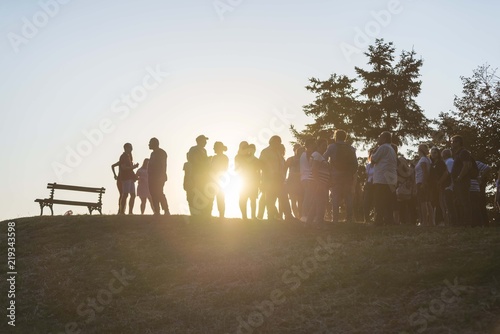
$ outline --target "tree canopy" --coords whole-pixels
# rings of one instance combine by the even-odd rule
[[[429,135],[429,121],[425,116],[422,109],[415,100],[421,91],[420,70],[423,63],[422,59],[417,59],[416,51],[402,51],[397,61],[395,55],[395,49],[392,42],[386,42],[382,39],[377,39],[374,45],[369,46],[368,50],[365,54],[368,59],[368,69],[354,67],[358,78],[350,78],[345,75],[333,74],[325,81],[315,78],[309,78],[310,84],[305,88],[315,94],[316,98],[312,103],[303,107],[305,114],[314,118],[314,124],[308,124],[301,133],[292,128],[293,133],[299,141],[308,136],[331,136],[335,128],[343,128],[354,136],[353,140],[359,142],[370,142],[376,139],[380,133],[385,130],[391,131],[395,136],[397,143],[407,143],[411,140],[422,138]],[[362,86],[359,90],[355,85]]]

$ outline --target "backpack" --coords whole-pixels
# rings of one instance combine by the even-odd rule
[[[335,158],[332,162],[332,168],[340,172],[348,172],[354,174],[357,170],[358,166],[358,162],[356,156],[355,150],[349,145],[345,143],[337,143],[336,145]]]

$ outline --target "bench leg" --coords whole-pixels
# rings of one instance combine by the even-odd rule
[[[40,210],[41,213],[40,214],[41,217],[43,214],[43,210],[44,206],[42,202],[39,202],[41,212]]]
[[[52,217],[54,215],[53,210],[53,205],[51,204],[47,205],[49,206],[51,213]]]

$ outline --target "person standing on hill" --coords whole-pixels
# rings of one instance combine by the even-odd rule
[[[392,136],[390,132],[384,131],[379,136],[377,143],[378,145],[371,157],[371,161],[374,165],[373,180],[373,187],[375,210],[375,226],[394,225],[393,210],[394,200],[397,183],[397,155],[391,145],[392,140]]]
[[[348,134],[343,130],[339,129],[334,132],[334,143],[330,144],[324,154],[324,158],[330,163],[331,169],[331,186],[332,208],[332,223],[338,223],[339,208],[343,199],[345,202],[347,215],[346,220],[349,223],[354,221],[353,198],[353,186],[358,165],[355,148],[345,142]]]
[[[154,208],[153,206],[149,188],[148,171],[149,158],[145,158],[142,165],[136,172],[138,184],[137,189],[137,195],[141,201],[140,207],[141,211],[141,214],[144,214],[147,200],[149,200],[151,207],[154,213]]]
[[[125,214],[126,204],[128,195],[130,195],[129,206],[129,214],[133,214],[133,209],[136,195],[135,186],[136,175],[133,170],[139,166],[139,163],[133,164],[133,160],[132,153],[133,147],[129,142],[123,145],[124,151],[120,157],[119,162],[119,171],[118,178],[122,184],[122,194],[120,200],[120,205],[119,214]]]
[[[210,167],[210,160],[208,157],[205,147],[209,138],[203,135],[199,135],[196,139],[197,145],[191,147],[187,154],[187,164],[184,169],[188,172],[188,179],[185,183],[188,185],[187,194],[191,215],[197,217],[210,217],[211,201],[212,197],[207,192],[206,187],[208,183]]]
[[[211,159],[211,179],[216,183],[215,196],[220,219],[225,217],[225,198],[224,189],[222,189],[221,185],[224,175],[228,170],[229,165],[229,161],[228,157],[224,153],[228,149],[222,142],[218,141],[214,143],[214,148],[215,155]],[[213,204],[213,198],[212,201]]]
[[[281,151],[281,138],[275,134],[269,140],[269,146],[262,150],[259,159],[261,163],[262,173],[262,188],[263,196],[265,196],[265,206],[267,209],[268,220],[272,220],[279,219],[278,211],[276,207],[276,202],[280,194],[280,190],[283,183],[284,160]]]
[[[149,142],[149,147],[152,151],[149,161],[148,168],[148,181],[152,202],[153,211],[155,215],[160,215],[160,206],[164,210],[164,214],[168,216],[170,214],[167,200],[164,193],[164,185],[168,178],[167,175],[167,153],[159,147],[159,139],[152,137]]]
[[[470,152],[464,146],[463,138],[459,135],[452,136],[451,143],[452,149],[454,156],[454,160],[451,174],[453,182],[453,191],[457,207],[458,226],[472,226],[472,211],[470,195],[470,183],[472,178],[476,178],[478,175],[478,171],[477,166]]]

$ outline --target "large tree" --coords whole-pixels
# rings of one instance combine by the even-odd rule
[[[429,132],[429,121],[425,116],[422,109],[417,103],[415,99],[421,93],[420,69],[423,63],[422,59],[417,59],[415,51],[402,51],[397,63],[394,56],[395,50],[392,42],[386,43],[381,39],[377,39],[375,45],[369,46],[368,52],[364,54],[368,57],[368,64],[371,68],[367,71],[356,66],[356,70],[363,83],[363,88],[360,93],[363,98],[361,115],[369,121],[365,130],[367,139],[376,138],[382,129],[391,131],[401,143],[407,143],[412,140],[426,137]]]
[[[375,140],[381,131],[388,130],[394,133],[399,142],[406,143],[411,140],[425,137],[429,130],[429,122],[414,99],[420,94],[420,69],[423,63],[421,59],[417,59],[415,51],[402,51],[398,61],[395,60],[393,43],[386,43],[381,39],[377,39],[374,45],[370,46],[365,54],[368,58],[368,64],[371,68],[367,70],[355,67],[358,77],[353,79],[343,75],[333,74],[325,81],[315,78],[309,79],[310,84],[305,88],[316,95],[315,100],[310,104],[303,107],[305,114],[314,118],[314,123],[307,125],[305,130],[299,132],[292,128],[295,137],[300,140],[307,136],[316,136],[329,135],[337,128],[342,128],[354,135],[354,140],[360,142],[370,142]],[[362,86],[360,90],[355,88],[359,80]]]
[[[437,121],[438,127],[437,135],[435,136],[436,140],[443,144],[448,144],[452,135],[459,134],[464,137],[466,146],[470,149],[476,159],[492,165],[498,165],[498,159],[500,155],[500,79],[496,74],[496,69],[492,69],[489,65],[482,65],[473,71],[472,77],[461,77],[463,87],[461,96],[455,96],[454,103],[455,110],[445,113],[441,113]]]

